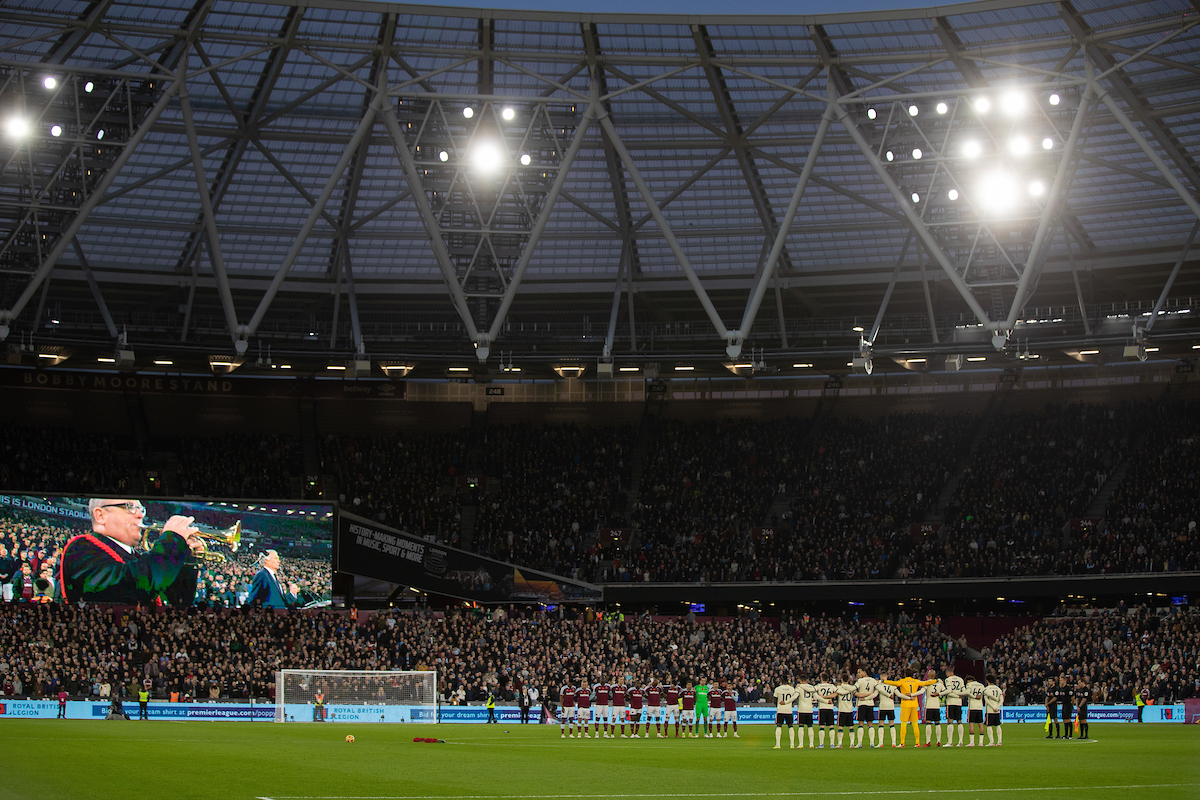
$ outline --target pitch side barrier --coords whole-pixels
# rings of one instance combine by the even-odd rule
[[[378,706],[365,705],[343,706],[335,704],[326,706],[326,723],[441,723],[485,724],[489,716],[484,706],[441,706],[440,710],[426,706],[382,705]],[[177,703],[150,701],[147,712],[150,720],[274,722],[276,713],[275,704],[223,703]],[[55,719],[58,714],[58,702],[54,700],[19,700],[0,698],[0,719]],[[1144,706],[1142,718],[1144,723],[1200,723],[1200,716],[1188,720],[1184,704]],[[1092,705],[1088,712],[1089,722],[1134,722],[1137,718],[1137,708],[1130,705]],[[66,711],[67,719],[105,719],[110,706],[108,702],[88,701],[68,701]],[[1005,706],[1002,711],[1002,722],[1041,724],[1046,720],[1046,709],[1040,706]],[[739,706],[738,724],[767,725],[775,722],[775,706]],[[499,723],[520,724],[520,709],[516,706],[498,705],[495,710]],[[313,705],[287,703],[284,710],[287,714],[298,719],[312,719]],[[136,700],[123,704],[131,719],[137,720],[138,706]],[[528,716],[531,724],[543,722],[540,709],[533,708]],[[558,724],[558,717],[551,717],[549,724]]]

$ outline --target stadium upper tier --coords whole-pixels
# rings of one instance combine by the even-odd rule
[[[1153,338],[1163,355],[1187,355],[1200,327],[1187,299],[1199,295],[1197,228],[1200,15],[1193,1],[996,0],[909,10],[775,17],[588,14],[455,8],[347,0],[103,0],[8,0],[0,11],[0,338],[34,335],[48,357],[110,358],[115,342],[198,367],[217,357],[249,372],[276,355],[310,367],[355,359],[374,368],[418,364],[436,374],[464,361],[486,374],[515,359],[546,378],[556,360],[624,356],[644,365],[686,354],[719,371],[726,360],[845,363],[848,352],[956,354],[1054,346],[1117,346],[1130,338]],[[1105,320],[1127,302],[1147,313],[1162,298],[1155,317]]]
[[[560,619],[540,613],[453,610],[447,614],[382,612],[357,625],[345,613],[311,612],[187,613],[172,609],[156,612],[98,607],[0,605],[0,691],[8,695],[52,697],[61,687],[75,697],[134,696],[148,679],[155,697],[227,698],[272,697],[276,669],[437,669],[442,703],[481,702],[491,689],[510,701],[515,686],[532,683],[555,699],[562,683],[627,675],[640,684],[670,675],[682,683],[704,676],[730,682],[744,703],[768,700],[771,689],[793,674],[811,679],[860,668],[899,675],[970,659],[979,676],[994,671],[1011,705],[1042,703],[1046,681],[1065,674],[1073,685],[1081,676],[1090,679],[1094,702],[1129,703],[1143,687],[1157,703],[1200,696],[1197,645],[1200,640],[1200,615],[1192,611],[1160,616],[1143,607],[1084,618],[1024,620],[994,644],[950,637],[929,617],[860,621],[857,616],[787,615],[781,619],[650,617]]]
[[[871,420],[820,416],[804,419],[679,421],[651,416],[639,427],[493,425],[444,433],[322,437],[316,450],[327,493],[351,512],[514,564],[599,583],[863,580],[1150,573],[1200,569],[1197,444],[1200,439],[1200,407],[1167,399],[1111,406],[1064,404],[1033,413],[995,408],[983,415],[935,413],[890,414]],[[9,491],[140,494],[144,488],[129,440],[84,431],[0,427],[0,488]],[[284,436],[231,436],[157,441],[159,463],[175,463],[174,472],[163,469],[167,492],[227,499],[297,498],[304,469],[300,443]],[[66,533],[22,526],[16,517],[0,528],[0,540],[13,556],[53,562]]]

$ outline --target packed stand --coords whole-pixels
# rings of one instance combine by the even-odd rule
[[[909,561],[909,575],[922,578],[1071,574],[1079,570],[1063,540],[1063,529],[1070,519],[1081,516],[1106,477],[1134,447],[1151,407],[1145,405],[1099,406],[1077,405],[1049,406],[1045,414],[1021,413],[999,416],[991,422],[959,483],[936,542],[930,542]],[[1122,566],[1121,571],[1139,571],[1131,564]]]
[[[871,672],[939,669],[961,654],[933,619],[862,620],[846,616],[803,616],[780,619],[605,616],[550,617],[538,610],[423,612],[383,612],[355,623],[348,614],[326,611],[291,612],[115,609],[107,606],[9,605],[0,607],[0,682],[7,696],[52,697],[62,685],[72,697],[131,696],[149,680],[156,699],[272,698],[277,669],[437,669],[443,703],[479,702],[492,692],[509,701],[520,685],[534,685],[552,694],[563,681],[620,675],[640,684],[669,675],[684,682],[704,676],[732,683],[746,704],[769,699],[772,688],[790,675],[809,678],[862,667]],[[1150,687],[1152,696],[1171,702],[1200,695],[1200,677],[1196,665],[1200,613],[1186,612],[1161,617],[1140,608],[1132,613],[1067,620],[1043,620],[998,642],[984,654],[1012,703],[1041,704],[1040,684],[1058,674],[1086,675],[1102,687],[1096,702],[1128,702],[1140,687]]]
[[[794,499],[782,533],[768,542],[763,554],[785,564],[782,573],[795,580],[858,580],[907,577],[909,559],[917,544],[909,529],[935,508],[938,494],[966,449],[978,422],[977,416],[915,414],[889,415],[875,420],[832,419],[825,422],[807,448],[803,468],[798,472]]]
[[[293,479],[303,474],[303,457],[299,443],[293,436],[229,434],[211,437],[179,439],[179,479],[185,496],[260,499],[282,499],[296,496]]]
[[[1106,526],[1073,534],[1071,543],[1074,556],[1073,572],[1094,573],[1200,570],[1200,537],[1197,532],[1197,523],[1200,518],[1200,403],[1189,402],[1159,406],[1152,410],[1151,428],[1140,451],[1131,459],[1127,473],[1109,501]]]
[[[320,442],[321,472],[333,475],[338,488],[338,499],[343,509],[417,535],[431,535],[446,543],[458,546],[461,532],[461,506],[454,481],[463,470],[468,442],[466,432],[414,435],[409,434],[325,436]]]
[[[38,493],[124,492],[128,481],[131,455],[127,438],[66,428],[39,427],[19,425],[0,425],[0,490]]]
[[[784,492],[802,467],[802,444],[809,424],[807,420],[785,419],[766,422],[732,421],[693,423],[660,421],[649,443],[634,517],[640,529],[640,545],[609,572],[631,572],[634,580],[665,581],[714,581],[775,579],[782,566],[759,552],[749,534],[751,527],[761,523],[777,493]]]
[[[983,651],[989,669],[1006,677],[1006,695],[1018,704],[1044,704],[1048,682],[1064,674],[1073,686],[1081,676],[1087,678],[1096,703],[1133,704],[1136,694],[1147,688],[1149,698],[1162,705],[1200,696],[1200,612],[1180,613],[1175,606],[1171,614],[1159,615],[1144,607],[1129,611],[1123,607],[1088,617],[1051,617],[1019,629]]]
[[[499,491],[486,493],[479,501],[472,539],[472,549],[484,555],[552,573],[591,579],[595,576],[584,548],[585,538],[600,526],[623,522],[626,502],[623,491],[628,483],[637,431],[634,427],[531,426],[525,425],[488,427],[482,444],[487,475],[500,479]]]

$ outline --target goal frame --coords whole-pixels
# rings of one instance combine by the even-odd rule
[[[275,722],[324,722],[435,723],[440,720],[440,696],[438,690],[438,674],[436,670],[351,670],[284,669],[275,671]],[[413,688],[416,695],[421,695],[422,684],[430,691],[431,699],[424,703],[417,696],[410,701],[363,699],[351,701],[335,697],[328,698],[324,705],[324,713],[319,720],[311,695],[303,694],[289,699],[287,689],[288,677],[305,676],[319,682],[323,677],[328,681],[362,678],[377,682],[394,678],[417,678]]]

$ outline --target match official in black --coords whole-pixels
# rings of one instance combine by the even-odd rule
[[[1067,684],[1068,677],[1064,674],[1060,679],[1059,699],[1061,706],[1061,718],[1063,723],[1064,733],[1063,739],[1073,739],[1072,716],[1074,711],[1072,689]]]
[[[1060,738],[1058,734],[1058,687],[1054,679],[1050,678],[1045,685],[1045,705],[1047,714],[1047,718],[1049,722],[1046,739],[1055,739]]]
[[[1091,691],[1087,677],[1082,677],[1079,685],[1075,691],[1078,718],[1080,725],[1080,738],[1084,740],[1088,740],[1088,724],[1087,717],[1088,707],[1091,697]]]

